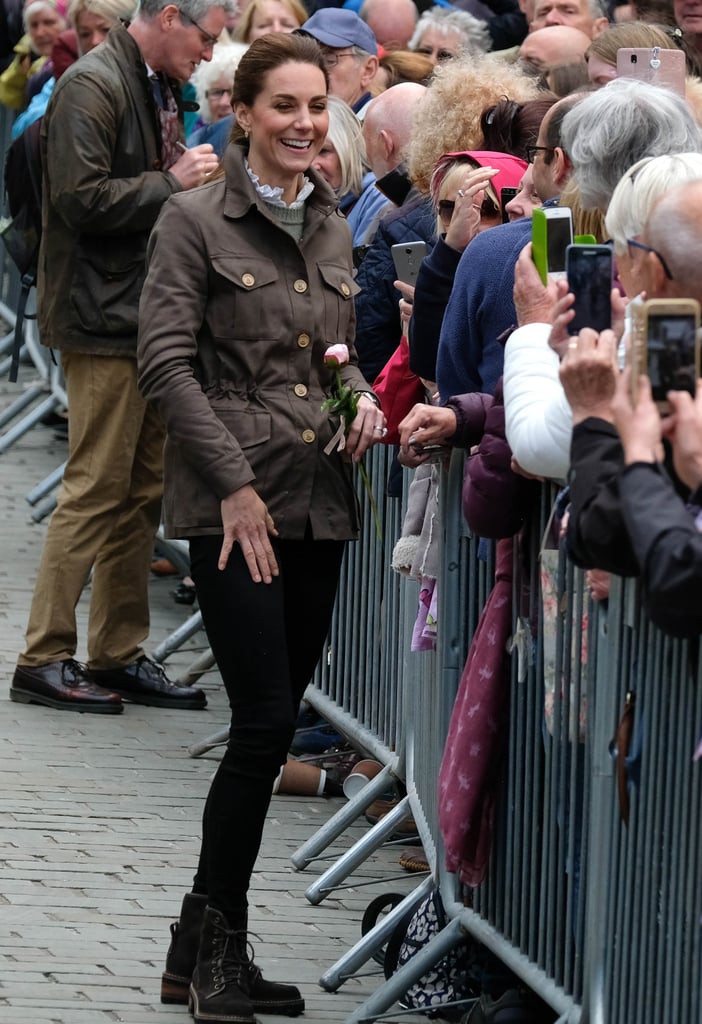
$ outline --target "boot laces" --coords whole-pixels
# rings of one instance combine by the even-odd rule
[[[213,948],[215,967],[213,974],[213,979],[216,985],[227,985],[234,984],[246,991],[247,968],[249,963],[247,947],[246,933],[223,929],[217,929],[213,941]]]

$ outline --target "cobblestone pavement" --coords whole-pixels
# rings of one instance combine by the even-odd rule
[[[190,1019],[185,1008],[160,1005],[159,980],[169,937],[168,928],[189,885],[198,850],[200,813],[218,752],[196,759],[188,758],[188,745],[219,730],[228,718],[216,673],[203,678],[210,708],[202,712],[172,712],[129,705],[121,716],[81,715],[10,703],[6,692],[23,636],[45,525],[32,522],[25,494],[65,458],[66,447],[50,427],[36,426],[0,457],[0,509],[3,558],[0,562],[0,894],[0,1024],[29,1021],[33,1024],[161,1024]],[[266,975],[299,983],[308,1005],[304,1020],[321,1024],[341,1023],[381,981],[377,972],[350,980],[335,994],[323,992],[317,978],[358,938],[361,911],[373,896],[386,891],[408,892],[418,877],[388,880],[398,873],[398,849],[383,848],[351,879],[352,887],[338,891],[314,908],[303,897],[316,869],[297,874],[290,865],[290,854],[334,812],[338,799],[274,797],[252,889],[250,922],[259,961]],[[152,647],[163,640],[191,611],[172,602],[173,580],[152,578]],[[172,675],[189,664],[204,642],[201,633],[168,661]],[[31,373],[23,366],[19,385],[0,384],[0,410],[14,399]],[[359,823],[335,847],[339,852],[363,832]],[[78,611],[83,637],[89,587]],[[288,1018],[265,1016],[261,1023],[279,1024]],[[396,1020],[426,1020],[417,1016],[396,1015]]]

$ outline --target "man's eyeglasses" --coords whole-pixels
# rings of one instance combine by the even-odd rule
[[[203,43],[207,48],[213,48],[219,39],[219,36],[206,31],[199,23],[183,10],[178,11],[182,20],[183,18],[199,30],[202,37]]]
[[[554,152],[554,147],[550,147],[534,145],[528,145],[526,148],[526,159],[528,163],[533,164],[537,153],[540,152]]]
[[[338,65],[340,58],[348,56],[355,56],[355,52],[351,51],[340,52],[333,50],[323,52],[323,61],[327,70],[330,70]]]
[[[648,245],[633,239],[627,239],[627,246],[632,247],[647,252],[654,253],[659,260],[666,276],[669,280],[673,280],[673,276],[665,259],[660,252]]]

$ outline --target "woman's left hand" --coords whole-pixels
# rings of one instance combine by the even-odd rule
[[[384,414],[371,399],[361,395],[358,401],[357,414],[352,422],[346,441],[346,451],[352,458],[354,462],[359,462],[368,448],[382,441],[386,433],[386,420]]]

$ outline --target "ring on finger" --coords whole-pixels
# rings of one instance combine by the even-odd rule
[[[568,350],[576,350],[578,347],[578,341],[577,339],[573,339],[569,342],[568,346]]]
[[[458,189],[457,191],[457,195],[458,197],[463,198],[465,195],[465,191],[461,189]]]

